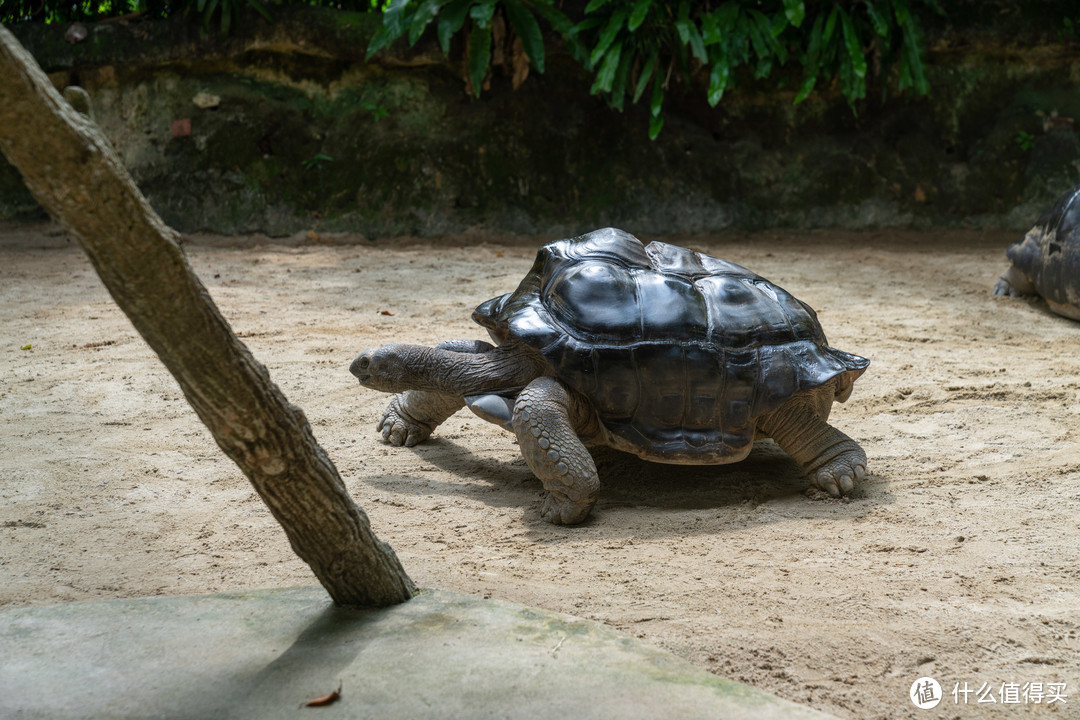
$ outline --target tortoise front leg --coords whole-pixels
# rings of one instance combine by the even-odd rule
[[[381,433],[384,440],[392,445],[411,447],[428,438],[436,427],[465,405],[464,398],[459,398],[434,392],[410,390],[399,393],[393,397],[376,427]]]
[[[1005,296],[1018,297],[1037,294],[1037,291],[1031,280],[1014,266],[1010,266],[1000,277],[994,286],[993,293],[999,296]]]
[[[429,391],[407,390],[394,396],[376,427],[381,433],[384,440],[392,445],[411,447],[428,438],[435,428],[465,405],[464,397]],[[494,348],[491,344],[483,341],[457,339],[438,344],[436,348],[463,353],[484,353]]]
[[[541,511],[542,518],[554,524],[577,524],[585,519],[596,501],[600,483],[594,461],[577,433],[587,421],[588,412],[579,399],[553,377],[538,377],[522,390],[515,402],[512,425],[519,442],[521,452],[530,468],[549,493]]]
[[[848,493],[862,480],[866,473],[867,461],[865,453],[854,440],[826,422],[835,393],[834,381],[813,390],[797,394],[781,407],[759,419],[758,427],[762,433],[770,437],[800,464],[812,484],[835,497]]]

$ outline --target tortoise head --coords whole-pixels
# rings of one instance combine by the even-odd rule
[[[362,386],[385,392],[400,392],[411,389],[424,389],[430,384],[427,371],[428,363],[424,361],[424,353],[428,348],[404,344],[391,344],[376,348],[365,350],[351,362],[350,371],[359,381]]]

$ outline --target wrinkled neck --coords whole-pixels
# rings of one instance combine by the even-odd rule
[[[518,392],[534,378],[544,373],[544,362],[536,355],[518,346],[500,346],[485,352],[458,352],[437,348],[416,348],[416,355],[409,364],[418,374],[416,389],[429,390],[460,397],[491,393],[508,395]]]

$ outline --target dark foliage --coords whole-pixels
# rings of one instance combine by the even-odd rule
[[[0,5],[0,23],[9,24],[28,21],[48,23],[86,21],[99,21],[130,16],[142,16],[160,18],[181,14],[199,18],[208,26],[216,22],[222,33],[226,33],[241,15],[253,11],[269,18],[268,7],[286,5],[319,6],[356,11],[378,11],[384,8],[385,0],[1,0]]]
[[[135,16],[159,17],[184,14],[226,34],[243,14],[257,13],[269,19],[274,6],[301,5],[383,12],[383,26],[369,45],[369,57],[404,38],[412,45],[431,32],[446,53],[461,52],[466,62],[468,91],[480,96],[494,62],[512,68],[515,88],[533,70],[543,73],[551,43],[558,42],[593,76],[591,89],[618,111],[645,98],[650,114],[649,136],[655,138],[662,129],[664,99],[675,84],[703,91],[710,106],[717,106],[726,91],[741,83],[768,80],[792,93],[795,104],[803,101],[817,89],[830,88],[842,94],[855,114],[870,95],[884,100],[889,94],[925,94],[930,90],[924,67],[924,27],[948,34],[954,22],[968,28],[1007,21],[1017,26],[1037,27],[1061,42],[1077,42],[1080,12],[1074,1],[1050,0],[1023,3],[992,0],[724,0],[713,2],[678,0],[74,0],[3,0],[0,22],[67,22]]]

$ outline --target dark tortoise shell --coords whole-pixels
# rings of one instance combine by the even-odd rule
[[[656,461],[711,464],[745,452],[755,437],[756,418],[780,406],[796,392],[816,387],[849,372],[847,387],[867,368],[869,360],[829,347],[814,310],[781,288],[735,263],[660,242],[645,246],[630,234],[610,228],[550,244],[540,250],[533,267],[515,291],[480,304],[472,316],[500,344],[518,340],[544,357],[553,374],[592,402],[613,447]]]

